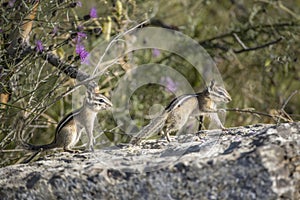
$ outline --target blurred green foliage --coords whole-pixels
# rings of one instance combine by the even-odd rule
[[[226,107],[231,108],[253,108],[257,111],[280,116],[281,109],[295,89],[299,92],[289,99],[284,110],[295,122],[300,120],[300,105],[299,101],[300,93],[300,68],[299,62],[300,48],[300,1],[281,1],[265,0],[251,1],[241,0],[211,1],[207,0],[197,1],[155,1],[123,0],[101,1],[91,0],[82,2],[82,6],[70,7],[78,1],[62,0],[58,1],[41,1],[30,37],[30,42],[33,46],[36,40],[41,40],[45,47],[52,47],[53,52],[67,62],[79,66],[80,62],[75,50],[75,45],[72,35],[78,32],[80,28],[87,36],[83,42],[88,52],[107,39],[127,30],[144,21],[150,19],[148,26],[157,26],[177,30],[192,38],[205,48],[217,65],[226,87],[233,99]],[[1,1],[1,27],[0,41],[1,67],[5,65],[10,76],[10,83],[12,87],[12,94],[8,106],[1,108],[0,141],[0,149],[12,149],[16,147],[16,132],[18,121],[26,110],[26,134],[23,139],[36,144],[48,143],[53,140],[56,124],[66,113],[72,110],[71,96],[64,93],[75,83],[56,68],[52,66],[37,55],[30,55],[19,62],[7,56],[5,48],[7,37],[17,24],[14,17],[18,10],[3,5],[9,1]],[[205,86],[201,77],[195,76],[195,69],[182,58],[169,52],[160,51],[158,56],[154,56],[153,50],[141,50],[131,54],[131,58],[124,57],[120,62],[109,69],[99,80],[101,91],[108,97],[116,86],[120,78],[125,75],[127,71],[133,68],[127,59],[133,59],[136,64],[156,63],[170,66],[185,76],[195,90],[200,91]],[[158,85],[145,85],[137,90],[130,98],[130,115],[140,127],[149,122],[149,110],[155,104],[167,105],[174,96],[172,92]],[[230,127],[259,123],[277,123],[273,118],[248,113],[228,112],[225,126]],[[99,123],[109,140],[115,142],[126,141],[127,137],[114,120],[110,111],[99,114]],[[13,163],[21,156],[13,153],[1,153],[1,166]],[[92,7],[97,9],[98,19],[85,19]],[[58,34],[51,34],[55,26],[59,28]],[[99,137],[97,141],[100,143],[103,138]],[[1,79],[1,84],[5,84]]]

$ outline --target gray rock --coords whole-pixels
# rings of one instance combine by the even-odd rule
[[[224,132],[217,130],[203,131],[200,137],[188,134],[173,137],[171,143],[161,140],[154,140],[144,141],[138,146],[123,145],[97,150],[93,153],[80,153],[76,154],[64,153],[53,153],[31,163],[8,166],[0,169],[0,199],[300,199],[300,123],[279,124],[279,126],[266,124],[243,127],[232,128]]]

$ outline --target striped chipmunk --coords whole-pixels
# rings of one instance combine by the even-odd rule
[[[85,129],[88,137],[88,144],[87,146],[90,151],[93,151],[93,145],[94,139],[93,134],[94,122],[99,111],[107,109],[113,106],[112,105],[111,101],[107,98],[99,93],[99,88],[97,87],[94,89],[88,89],[84,102],[82,107],[70,113],[63,118],[58,124],[56,128],[54,140],[50,144],[42,145],[33,145],[26,142],[21,139],[21,144],[25,149],[34,151],[51,149],[54,148],[62,148],[68,152],[75,152],[71,149],[76,145],[80,138],[82,130]]]
[[[221,129],[226,129],[223,125],[218,116],[217,103],[227,103],[232,100],[229,94],[225,88],[216,85],[214,79],[203,91],[195,94],[185,94],[178,97],[172,100],[159,116],[151,120],[150,123],[143,128],[132,138],[131,143],[135,144],[139,143],[142,139],[146,139],[161,130],[166,139],[170,142],[169,134],[176,131],[180,130],[187,122],[190,117],[193,117],[206,115],[218,125]]]

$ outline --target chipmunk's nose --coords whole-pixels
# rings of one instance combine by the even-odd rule
[[[229,96],[227,96],[226,101],[227,104],[228,102],[232,101],[232,98]]]
[[[113,105],[111,101],[107,101],[106,103],[107,107],[112,107]]]

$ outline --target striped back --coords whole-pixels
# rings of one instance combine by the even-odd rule
[[[80,113],[81,109],[82,108],[78,109],[68,114],[61,120],[60,121],[57,126],[56,129],[56,133],[60,132],[62,128],[72,120]],[[56,141],[56,138],[55,139]]]
[[[184,94],[186,95],[182,95],[172,100],[169,105],[165,108],[165,111],[170,112],[178,107],[179,107],[185,103],[188,99],[198,96],[195,94]]]

